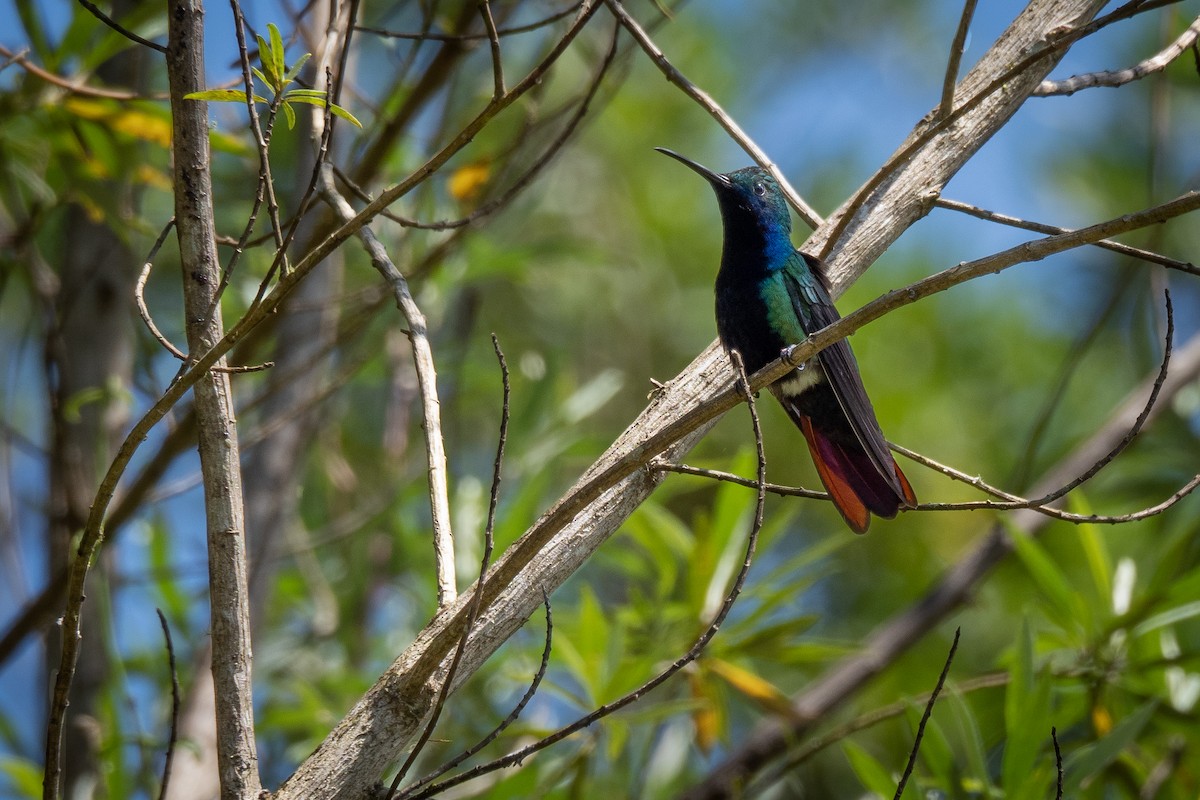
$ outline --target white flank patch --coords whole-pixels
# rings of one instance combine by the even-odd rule
[[[778,385],[782,394],[786,396],[796,396],[811,388],[823,379],[823,371],[816,359],[811,359],[785,378],[780,380]]]

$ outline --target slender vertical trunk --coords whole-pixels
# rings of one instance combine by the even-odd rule
[[[247,553],[238,438],[229,378],[222,358],[211,372],[195,383],[194,392],[207,527],[212,645],[212,673],[216,704],[217,753],[222,798],[254,799],[261,789],[254,733],[251,674],[252,658],[249,613]],[[204,89],[203,4],[200,0],[174,0],[169,5],[167,65],[171,92],[176,222],[183,278],[188,351],[194,356],[209,350],[222,336],[223,324],[219,304],[214,301],[221,274],[216,249],[206,103],[183,99],[186,94]]]

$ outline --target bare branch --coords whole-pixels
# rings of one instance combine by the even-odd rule
[[[180,688],[176,664],[176,658],[169,626],[165,616],[160,608],[156,610],[162,628],[168,657],[168,662],[171,680],[172,700],[168,742],[165,753],[162,775],[160,783],[159,796],[160,800],[166,798],[170,780],[172,766],[178,733],[178,722],[180,710]]]
[[[175,222],[173,216],[163,228],[147,256],[135,287],[135,299],[139,314],[152,336],[169,352],[177,359],[181,361],[186,361],[187,355],[172,344],[160,331],[153,320],[144,298],[144,288],[153,266],[153,261],[173,227]]]
[[[1063,760],[1057,736],[1056,728],[1052,727],[1051,732],[1053,747],[1055,756],[1056,776],[1056,800],[1062,800],[1064,789],[1064,781]]]
[[[1061,80],[1045,80],[1032,92],[1033,96],[1043,97],[1059,95],[1071,95],[1080,90],[1097,87],[1119,87],[1163,70],[1195,44],[1200,36],[1200,17],[1197,17],[1187,29],[1173,42],[1157,54],[1135,65],[1121,70],[1096,72],[1077,75]]]
[[[486,29],[490,46],[493,70],[494,90],[494,99],[500,100],[506,92],[501,54],[500,37],[493,17],[489,0],[478,0],[480,10]]]
[[[163,54],[167,54],[167,48],[155,42],[150,41],[129,31],[107,15],[89,0],[77,0],[77,2],[102,23],[131,41]]]
[[[944,665],[934,689],[930,695],[919,723],[915,738],[905,767],[895,793],[894,800],[900,800],[914,768],[926,727],[931,715],[938,696],[944,685],[959,643],[961,628],[956,628],[952,643],[946,658]]]
[[[673,65],[640,25],[628,14],[620,0],[604,0],[624,28],[629,31],[642,49],[671,83],[677,86],[689,97],[708,112],[729,135],[736,142],[749,154],[754,161],[769,172],[781,186],[790,204],[809,227],[817,228],[824,220],[798,193],[768,156],[716,102],[711,96],[691,82]]]
[[[939,120],[946,120],[953,109],[955,89],[957,82],[961,58],[964,52],[967,37],[978,0],[965,0],[959,23],[951,47],[945,74],[940,105],[935,116]]]
[[[144,294],[145,285],[153,268],[153,260],[176,222],[172,217],[161,232],[147,257],[135,286],[135,301],[139,314],[152,336],[172,355],[178,360],[187,361],[188,355],[179,349],[162,334],[153,320],[145,301]],[[211,368],[215,371],[234,374],[260,371],[274,367],[274,362],[266,362],[262,364],[238,366],[216,365]]]
[[[493,741],[505,730],[516,721],[536,692],[547,671],[551,654],[553,637],[553,626],[550,600],[547,595],[543,600],[546,617],[546,631],[541,660],[529,687],[509,715],[481,740],[407,788],[400,796],[400,800],[406,800],[418,789],[426,785],[476,754]]]
[[[937,206],[951,210],[958,211],[982,219],[1014,227],[1046,234],[1057,234],[1068,233],[1071,229],[1025,220],[1008,215],[983,209],[969,204],[940,197],[936,202]],[[1200,276],[1200,268],[1191,263],[1179,261],[1145,250],[1105,239],[1093,243],[1093,246],[1190,274]]]
[[[455,42],[479,40],[492,37],[493,33],[475,34],[448,34],[429,31],[415,32],[399,32],[368,26],[356,25],[355,29],[385,37],[418,41],[451,41]],[[525,25],[506,28],[496,30],[494,36],[501,38],[512,35],[538,30],[575,13],[580,9],[582,3],[576,2],[540,20]]]
[[[494,462],[488,511],[484,534],[484,544],[479,573],[478,582],[482,583],[486,578],[494,546],[494,530],[501,478],[504,451],[507,440],[510,408],[510,376],[508,366],[497,337],[493,332],[492,343],[498,360],[502,378],[502,409],[496,456]],[[464,630],[429,718],[423,731],[393,780],[387,796],[387,800],[395,796],[398,787],[431,736],[444,706],[468,640],[473,630],[479,614],[481,594],[476,593],[472,600]]]
[[[261,789],[254,729],[252,661],[246,532],[237,426],[228,374],[212,371],[199,377],[193,389],[199,452],[204,485],[211,607],[212,674],[216,696],[222,699],[216,706],[217,756],[223,795],[250,798]],[[176,225],[184,287],[184,310],[190,354],[203,353],[223,339],[221,308],[212,301],[221,276],[215,236],[213,191],[211,181],[207,103],[183,99],[187,95],[204,89],[204,9],[201,0],[171,0],[169,10],[167,69],[172,96],[172,133]]]
[[[437,602],[439,610],[454,602],[458,595],[455,577],[454,547],[450,516],[445,448],[441,425],[440,404],[437,393],[436,372],[427,333],[427,324],[408,287],[408,282],[392,262],[385,249],[368,226],[364,225],[357,232],[374,266],[388,284],[406,321],[422,403],[434,545],[438,592]],[[354,210],[335,188],[331,171],[326,166],[319,190],[320,194],[344,224],[355,220]]]
[[[72,81],[44,69],[28,59],[24,52],[16,53],[0,44],[0,57],[4,57],[8,63],[16,63],[31,74],[55,86],[75,95],[122,101],[142,99],[163,99],[164,96],[146,95],[125,91],[91,87],[80,81]]]
[[[1173,506],[1200,486],[1200,475],[1195,476],[1165,500],[1158,504],[1138,511],[1119,515],[1078,514],[1046,505],[1039,505],[1034,501],[1003,491],[985,482],[978,476],[973,476],[936,461],[929,457],[893,443],[891,449],[921,464],[1001,499],[1004,502],[974,501],[951,503],[924,503],[919,506],[920,511],[954,511],[984,509],[999,510],[1030,509],[1051,518],[1078,524],[1120,524],[1142,520],[1159,514]],[[789,494],[794,492],[782,491],[779,494]],[[748,481],[738,478],[736,482]]]

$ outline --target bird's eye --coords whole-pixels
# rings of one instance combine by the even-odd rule
[[[765,184],[762,182],[757,182],[754,186],[754,193],[760,197],[764,197],[767,191]]]

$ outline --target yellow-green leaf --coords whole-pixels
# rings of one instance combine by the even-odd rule
[[[776,713],[787,715],[791,713],[791,705],[787,694],[783,692],[770,682],[756,673],[719,658],[710,658],[705,660],[705,665],[711,672],[724,680],[736,690],[762,707]]]

